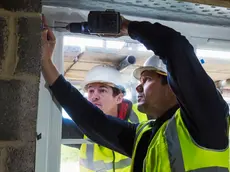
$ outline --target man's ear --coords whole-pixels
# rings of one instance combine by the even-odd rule
[[[118,104],[122,103],[123,97],[124,99],[124,95],[125,94],[121,93],[117,95],[116,98],[117,104]]]

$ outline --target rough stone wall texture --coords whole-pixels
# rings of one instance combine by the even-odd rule
[[[38,95],[39,91],[41,47],[40,34],[41,19],[40,15],[41,9],[41,0],[1,0],[0,3],[0,172],[32,172],[35,170],[36,124],[38,105]]]

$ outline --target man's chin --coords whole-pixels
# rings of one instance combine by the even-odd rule
[[[103,111],[103,109],[101,105],[96,105],[94,104],[96,107]]]
[[[97,106],[98,108],[103,111],[103,110],[102,106],[98,105]]]

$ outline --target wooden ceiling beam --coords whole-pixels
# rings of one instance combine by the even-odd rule
[[[194,3],[201,4],[210,5],[214,6],[225,7],[230,8],[230,0],[178,0],[181,1]]]

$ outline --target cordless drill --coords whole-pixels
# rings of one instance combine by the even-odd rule
[[[88,15],[88,20],[87,22],[73,23],[69,23],[65,28],[71,32],[74,33],[93,34],[118,34],[120,33],[121,23],[121,18],[120,13],[113,10],[107,10],[105,11],[90,11]]]

